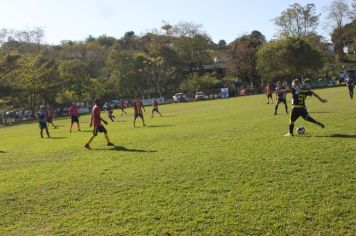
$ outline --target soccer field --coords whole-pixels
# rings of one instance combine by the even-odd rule
[[[150,117],[151,107],[147,107],[145,115],[147,127],[142,127],[140,119],[136,123],[136,129],[132,128],[132,110],[128,109],[130,115],[121,117],[116,109],[117,122],[111,122],[106,127],[114,147],[107,147],[103,134],[99,134],[92,144],[92,150],[85,150],[84,145],[90,137],[89,116],[81,116],[82,132],[69,132],[69,119],[55,119],[58,129],[50,128],[52,139],[41,139],[37,123],[0,128],[0,235],[144,235],[148,234],[259,235],[263,234],[296,235],[355,235],[356,151],[356,100],[349,100],[346,86],[329,89],[315,90],[322,97],[328,99],[328,103],[323,104],[310,96],[306,102],[310,116],[326,124],[325,130],[300,118],[295,124],[304,126],[307,134],[287,137],[289,117],[281,104],[278,115],[274,116],[274,105],[267,105],[264,95],[240,97],[228,99],[165,105],[159,106],[163,116]],[[104,119],[109,120],[106,113],[101,113]],[[290,93],[287,97],[290,106]]]

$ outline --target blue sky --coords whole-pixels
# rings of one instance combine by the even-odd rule
[[[0,28],[10,28],[18,30],[29,30],[35,27],[42,27],[45,32],[45,42],[52,44],[57,44],[62,40],[83,40],[90,35],[97,36],[105,34],[119,38],[123,36],[125,32],[133,30],[137,35],[150,31],[154,28],[160,29],[163,20],[173,25],[181,21],[204,25],[202,29],[207,32],[214,42],[224,39],[228,43],[245,33],[249,33],[253,30],[258,30],[270,40],[277,31],[271,19],[276,17],[291,4],[298,2],[303,5],[313,2],[317,7],[318,11],[322,13],[326,6],[330,4],[331,0],[297,1],[281,0],[176,0],[92,0],[0,0]],[[328,35],[321,25],[318,31],[324,35]],[[349,4],[352,0],[346,0]]]

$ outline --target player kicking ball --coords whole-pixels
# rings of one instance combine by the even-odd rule
[[[315,124],[322,128],[326,127],[321,123],[315,120],[311,117],[307,111],[305,103],[305,100],[307,96],[312,96],[316,97],[319,101],[323,103],[327,102],[327,100],[320,97],[315,93],[312,91],[307,89],[303,89],[298,79],[294,79],[292,83],[292,87],[291,91],[292,95],[292,109],[290,118],[289,131],[285,136],[293,136],[294,124],[295,122],[300,116],[305,120]]]
[[[93,134],[91,138],[89,140],[85,145],[84,147],[90,150],[91,149],[90,145],[94,138],[97,136],[98,132],[103,133],[105,137],[107,142],[107,146],[113,146],[114,144],[110,142],[107,132],[107,131],[103,125],[100,123],[102,122],[106,124],[108,124],[107,121],[106,121],[100,117],[100,101],[99,99],[95,99],[94,103],[96,104],[93,106],[91,119],[90,126],[91,128],[94,124]]]

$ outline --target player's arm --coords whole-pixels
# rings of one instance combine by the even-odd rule
[[[313,92],[313,96],[317,98],[320,102],[324,103],[328,101],[327,100],[320,97],[318,94],[314,93]]]

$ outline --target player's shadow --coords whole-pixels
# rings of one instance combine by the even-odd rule
[[[152,153],[157,151],[154,151],[150,150],[150,151],[139,149],[131,149],[121,146],[113,146],[113,147],[109,149],[104,149],[106,150],[117,151],[132,152],[148,152]],[[105,150],[103,149],[102,149],[100,150]]]
[[[147,125],[147,127],[152,128],[156,128],[167,127],[171,127],[176,125]]]
[[[318,114],[318,113],[322,114],[323,113],[329,113],[331,112],[323,111],[316,111],[312,112],[308,112],[311,113]]]
[[[4,151],[0,150],[0,153],[7,153]]]
[[[163,115],[160,117],[176,117],[176,115]],[[157,117],[158,117],[158,116],[157,115]]]
[[[92,133],[94,131],[90,130],[82,130],[79,132],[88,132]]]
[[[319,136],[315,136],[318,137],[323,137],[338,138],[356,138],[356,134],[351,135],[349,134],[329,134],[331,135]]]
[[[69,137],[67,137],[52,137],[49,139],[65,139]]]

